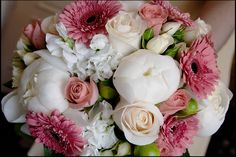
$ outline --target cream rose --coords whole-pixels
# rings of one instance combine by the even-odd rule
[[[173,58],[166,56],[159,55],[152,51],[141,49],[128,56],[123,58],[114,74],[113,78],[113,82],[115,87],[120,95],[126,99],[129,103],[133,103],[137,101],[142,101],[149,102],[153,104],[156,104],[163,101],[167,100],[178,88],[180,81],[180,71]]]
[[[163,123],[163,117],[158,108],[154,105],[149,103],[143,102],[138,102],[131,104],[129,104],[123,100],[117,105],[117,106],[113,114],[113,118],[116,123],[121,130],[123,131],[126,138],[130,143],[137,145],[144,145],[149,144],[155,141],[158,137],[158,135],[160,127]]]
[[[199,102],[200,112],[198,112],[197,116],[199,120],[199,130],[198,135],[201,136],[209,136],[215,133],[220,127],[224,121],[226,113],[228,109],[231,98],[232,100],[233,95],[231,91],[220,81],[219,81],[217,86],[216,87],[214,92],[208,98],[203,100]]]
[[[140,17],[137,13],[125,12],[121,11],[118,15],[109,20],[106,25],[106,29],[109,35],[109,40],[112,46],[121,56],[125,56],[140,48],[141,37],[143,33],[147,27],[146,24]]]
[[[6,119],[10,122],[25,122],[25,115],[29,110],[37,112],[49,113],[57,108],[61,112],[65,111],[68,107],[68,103],[65,99],[64,95],[64,91],[65,85],[69,77],[69,73],[59,70],[52,66],[42,59],[38,59],[29,65],[24,71],[22,75],[18,89],[12,92],[5,96],[2,100],[2,110],[5,115]]]

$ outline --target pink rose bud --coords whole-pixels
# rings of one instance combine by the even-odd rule
[[[170,95],[170,98],[168,100],[161,103],[159,109],[160,110],[162,114],[171,115],[187,107],[188,103],[191,98],[187,93],[186,90],[182,89],[177,90],[171,97]]]
[[[83,81],[76,77],[71,77],[67,83],[65,87],[65,95],[66,99],[71,103],[69,104],[71,108],[80,109],[90,106],[94,104],[98,98],[98,90],[96,85],[91,79],[90,82]]]
[[[32,24],[28,24],[24,29],[23,33],[30,41],[36,49],[44,49],[45,47],[45,34],[42,30],[41,25],[41,21],[39,20],[34,20],[33,19]]]
[[[161,27],[164,22],[166,22],[168,16],[168,12],[160,6],[156,5],[148,4],[150,3],[144,3],[139,9],[139,13],[142,18],[148,22],[148,26],[154,28],[154,31],[155,35],[158,35],[160,31]]]

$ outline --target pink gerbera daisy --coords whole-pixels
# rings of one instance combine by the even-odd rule
[[[108,20],[118,13],[121,8],[121,3],[117,1],[92,0],[86,0],[82,1],[76,1],[66,6],[63,11],[59,16],[60,20],[65,26],[68,32],[68,36],[78,41],[82,41],[83,43],[87,43],[94,35],[99,33],[106,34],[105,24],[106,24]]]
[[[79,155],[83,148],[86,143],[84,139],[83,139],[81,135],[82,129],[80,128],[73,122],[61,114],[60,114],[58,110],[56,110],[52,112],[50,116],[46,115],[42,113],[29,112],[26,116],[27,123],[29,127],[29,130],[32,136],[36,138],[36,142],[38,142],[42,143],[50,149],[55,151],[57,153],[62,153],[65,155],[70,156]]]
[[[156,142],[160,150],[161,156],[181,156],[192,142],[193,137],[197,134],[198,128],[198,119],[194,116],[183,119],[177,119],[177,117],[173,116],[169,116],[165,118],[164,124],[160,130],[160,132],[158,138]]]
[[[153,4],[159,5],[161,6],[166,10],[167,10],[169,15],[168,16],[169,18],[173,20],[181,23],[185,25],[186,26],[191,26],[195,23],[190,19],[190,14],[188,13],[182,13],[178,8],[173,6],[170,2],[161,0],[154,0],[150,3]]]
[[[183,51],[180,60],[180,66],[183,71],[183,81],[187,83],[187,84],[198,98],[206,98],[214,89],[216,83],[219,77],[219,71],[217,67],[216,56],[216,54],[211,41],[209,35],[206,35],[195,40],[190,46],[190,48]]]

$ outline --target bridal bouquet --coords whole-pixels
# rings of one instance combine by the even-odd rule
[[[211,40],[211,27],[199,18],[192,22],[188,13],[183,13],[166,1],[154,0],[146,3],[139,1],[140,5],[130,10],[130,2],[106,1],[98,0],[96,1],[76,1],[69,4],[59,13],[41,20],[35,19],[32,23],[25,26],[21,37],[17,43],[17,49],[12,63],[13,69],[12,86],[14,90],[2,99],[2,111],[9,122],[22,124],[21,131],[33,137],[35,142],[42,143],[47,151],[51,151],[51,154],[58,154],[68,156],[100,156],[122,156],[126,155],[149,156],[180,156],[185,153],[192,142],[193,136],[209,136],[215,133],[223,123],[232,95],[228,88],[220,81],[219,70],[217,66],[215,49]]]

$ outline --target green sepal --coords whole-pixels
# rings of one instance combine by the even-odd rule
[[[168,49],[162,54],[166,55],[171,56],[169,57],[175,58],[175,57],[177,54],[179,50],[179,47],[173,47]]]
[[[153,28],[149,28],[145,30],[142,36],[141,41],[141,47],[145,49],[148,42],[148,41],[154,37],[154,32]]]
[[[185,27],[181,26],[174,34],[172,37],[174,38],[174,43],[177,43],[185,41],[184,40],[184,33]]]

